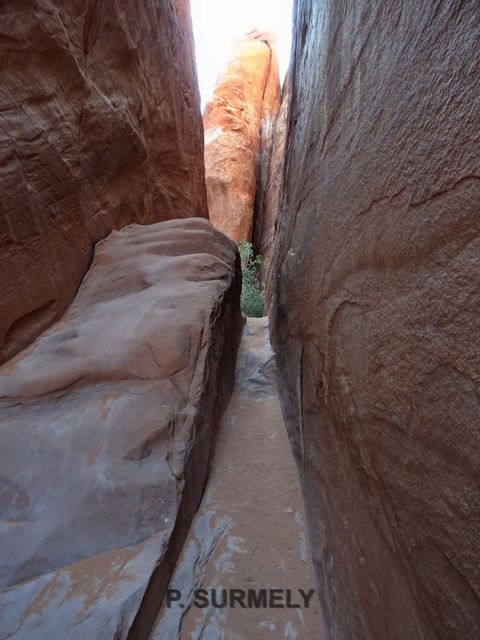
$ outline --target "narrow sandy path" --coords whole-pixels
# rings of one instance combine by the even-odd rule
[[[238,356],[236,386],[219,431],[212,471],[201,506],[196,515],[170,585],[180,599],[163,607],[151,636],[153,640],[254,640],[286,638],[292,640],[323,640],[327,638],[316,590],[305,607],[305,594],[316,587],[307,543],[304,511],[295,464],[282,418],[275,385],[274,357],[269,344],[267,318],[247,320]],[[195,589],[206,589],[209,605],[201,609],[194,604]],[[222,605],[224,596],[229,604],[223,608],[213,606],[211,589],[216,589],[216,605]],[[255,607],[254,597],[265,598],[267,606]],[[238,600],[231,602],[232,589],[238,589]],[[273,595],[273,604],[282,606],[272,609],[272,588],[280,590]],[[300,607],[285,608],[288,601]]]

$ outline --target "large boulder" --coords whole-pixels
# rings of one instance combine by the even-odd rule
[[[190,523],[202,495],[212,455],[217,423],[232,390],[236,353],[243,325],[239,307],[240,260],[234,244],[199,217],[144,226],[132,225],[110,235],[96,247],[93,264],[67,314],[32,345],[0,369],[0,639],[38,640],[147,638]]]
[[[28,1],[4,0],[0,9],[0,190],[0,364],[16,353],[63,313],[71,301],[91,261],[94,243],[114,230],[132,222],[150,223],[169,218],[207,215],[201,116],[195,71],[189,1],[158,2],[143,0],[108,2],[46,0]]]
[[[274,35],[268,32],[252,31],[236,43],[232,58],[219,78],[212,99],[206,106],[203,119],[205,134],[205,165],[209,216],[212,223],[236,242],[244,240],[250,241],[252,237],[257,180],[259,185],[266,181],[271,150],[273,125],[280,105],[280,91],[278,62]]]
[[[480,187],[478,70],[480,63],[478,4],[475,0],[434,2],[363,2],[297,0],[296,11],[285,191],[274,260],[278,270],[272,324],[285,415],[300,469],[311,530],[314,559],[332,638],[343,640],[472,640],[480,638],[480,455]]]

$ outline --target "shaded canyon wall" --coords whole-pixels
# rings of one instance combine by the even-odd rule
[[[286,157],[285,193],[274,256],[276,268],[275,293],[271,322],[285,416],[302,478],[318,577],[332,638],[363,640],[475,639],[480,637],[480,497],[478,481],[480,466],[480,259],[479,56],[478,3],[474,1],[414,2],[358,2],[297,0]]]
[[[91,260],[93,244],[113,230],[134,221],[148,223],[168,218],[207,215],[204,177],[202,128],[194,62],[189,0],[161,3],[145,0],[110,2],[39,0],[34,3],[8,0],[0,7],[0,187],[2,191],[0,210],[0,363],[16,353],[66,310]]]
[[[278,62],[274,36],[269,33],[252,31],[236,43],[232,58],[218,80],[213,97],[206,107],[204,114],[205,144],[205,166],[209,215],[213,224],[236,242],[252,239],[253,225],[257,184],[262,192],[267,180],[269,160],[273,143],[273,127],[280,104],[280,91]]]
[[[253,241],[255,252],[263,256],[267,261],[267,267],[271,259],[272,255],[278,215],[280,209],[283,190],[283,176],[285,160],[286,129],[289,97],[288,80],[288,74],[283,84],[281,105],[272,131],[272,141],[265,172],[266,179],[264,185],[257,185],[257,192],[254,221]]]

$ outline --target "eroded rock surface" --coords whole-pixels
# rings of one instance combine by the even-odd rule
[[[273,317],[273,340],[278,359],[281,396],[305,491],[314,557],[331,635],[339,640],[369,640],[476,639],[480,637],[480,494],[479,490],[480,452],[480,192],[478,71],[480,51],[477,2],[472,1],[363,3],[298,1],[296,12],[284,207],[275,252],[278,275]]]
[[[114,229],[133,222],[150,223],[169,218],[207,215],[200,108],[196,79],[188,0],[161,3],[150,0],[123,0],[116,2],[41,0],[34,2],[6,0],[0,6],[0,189],[0,364],[19,351],[65,311],[91,261],[93,244]]]
[[[130,225],[97,245],[93,264],[66,316],[0,370],[0,638],[64,640],[146,638],[206,482],[217,423],[232,390],[236,352],[242,325],[239,303],[239,260],[234,245],[201,217],[146,225]]]
[[[254,223],[253,245],[256,253],[262,255],[267,262],[267,270],[269,271],[272,256],[278,217],[281,205],[287,129],[286,130],[289,97],[288,80],[288,74],[283,85],[281,106],[278,113],[272,133],[272,143],[266,181],[262,190],[257,195]],[[270,299],[270,287],[268,283],[273,275],[271,271],[268,275],[267,290],[267,299]]]
[[[255,199],[258,179],[259,185],[266,181],[272,142],[272,130],[280,104],[280,92],[278,63],[274,36],[270,33],[252,31],[236,43],[232,58],[219,79],[212,99],[206,106],[203,120],[205,132],[205,165],[209,216],[213,224],[235,241],[251,240],[252,236]]]

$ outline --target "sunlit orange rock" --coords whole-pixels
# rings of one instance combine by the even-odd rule
[[[274,36],[268,32],[252,31],[235,44],[233,56],[218,81],[212,100],[207,104],[204,115],[205,143],[205,162],[209,213],[212,223],[236,242],[251,240],[257,179],[267,173],[260,169],[269,163],[262,155],[262,142],[265,153],[269,153],[273,125],[280,105],[280,91],[278,65]]]

